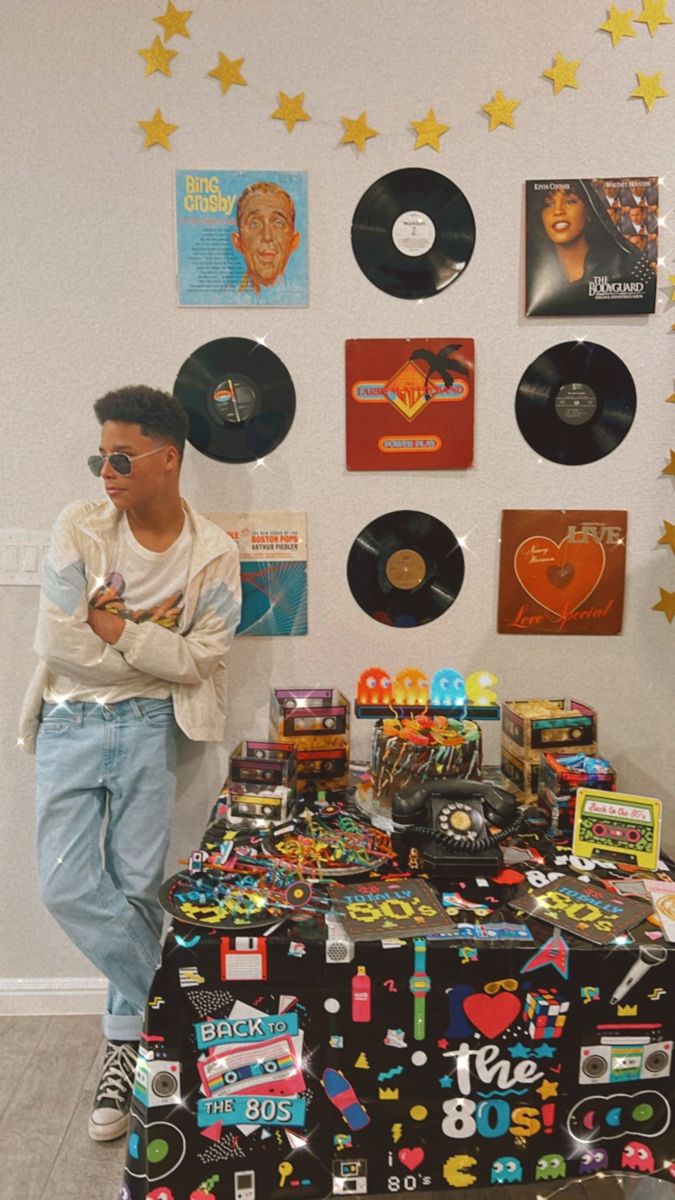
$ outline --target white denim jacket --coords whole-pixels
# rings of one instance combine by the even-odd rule
[[[115,646],[103,642],[87,624],[88,598],[106,572],[111,548],[116,540],[121,515],[108,500],[101,502],[77,502],[64,509],[56,521],[45,560],[34,648],[40,660],[28,687],[20,715],[19,741],[30,753],[34,752],[42,699],[50,673],[67,675],[93,687],[128,683],[136,671],[170,682],[176,721],[188,738],[198,741],[222,741],[225,733],[226,701],[226,652],[240,618],[241,600],[240,564],[237,545],[223,530],[182,502],[193,538],[188,577],[176,633],[150,621],[139,624],[127,620],[122,634]]]

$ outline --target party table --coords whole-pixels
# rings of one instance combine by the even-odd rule
[[[672,1128],[675,953],[648,922],[602,948],[506,906],[518,884],[544,885],[552,872],[601,874],[601,868],[553,851],[539,869],[506,869],[498,880],[472,879],[439,885],[439,891],[461,897],[453,937],[349,941],[327,935],[323,915],[298,916],[270,931],[241,936],[173,921],[147,1005],[121,1198],[125,1200],[277,1200],[452,1190],[536,1181],[565,1181],[609,1169],[673,1180],[675,1144]],[[520,921],[527,933],[502,941],[503,925]],[[483,921],[461,905],[474,902],[493,910]],[[466,919],[474,921],[471,935],[462,931]]]

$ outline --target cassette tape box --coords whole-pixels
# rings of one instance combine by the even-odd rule
[[[597,753],[597,715],[595,710],[575,700],[558,699],[552,700],[535,699],[518,701],[510,700],[502,704],[501,768],[503,773],[515,788],[519,798],[528,802],[536,803],[538,799],[540,758],[545,753],[562,754],[580,751],[589,755]]]
[[[338,790],[347,787],[349,774],[349,744],[350,702],[341,692],[333,688],[277,689],[271,693],[269,734],[279,742],[293,744],[295,756],[297,787],[299,793],[317,790]]]

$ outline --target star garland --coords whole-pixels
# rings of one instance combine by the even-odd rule
[[[417,137],[414,148],[416,150],[428,145],[432,147],[436,152],[440,152],[440,139],[451,127],[438,122],[434,111],[431,107],[424,118],[417,121],[413,120],[408,123],[416,131]]]
[[[288,132],[292,133],[295,126],[299,121],[308,121],[312,119],[304,110],[304,91],[291,98],[281,90],[278,94],[278,107],[271,115],[272,119],[279,119],[285,123]]]
[[[177,52],[167,49],[158,36],[155,38],[152,44],[149,48],[139,50],[138,54],[145,59],[146,64],[145,75],[147,76],[155,72],[159,72],[167,76],[171,76],[170,62],[173,57],[176,57]]]
[[[648,110],[651,111],[655,101],[660,98],[665,98],[670,95],[661,85],[661,78],[662,72],[656,72],[653,76],[649,76],[637,70],[638,87],[631,92],[629,96],[643,99]]]
[[[497,89],[491,101],[481,106],[482,110],[488,114],[490,118],[489,131],[493,132],[498,126],[503,124],[514,129],[513,111],[520,105],[520,100],[507,98],[501,89]]]
[[[177,35],[189,39],[190,35],[186,28],[187,21],[192,15],[192,10],[184,10],[180,11],[175,8],[171,0],[168,0],[167,7],[163,16],[159,17],[153,18],[154,23],[159,24],[163,31],[163,39],[166,44],[171,38]]]
[[[633,13],[633,9],[619,11],[613,3],[609,10],[609,16],[607,21],[599,26],[599,30],[607,32],[611,35],[613,48],[620,44],[624,37],[636,37],[637,35],[632,25]]]
[[[567,61],[560,53],[556,53],[553,67],[542,72],[543,76],[550,79],[554,85],[554,95],[558,95],[565,87],[578,89],[579,85],[575,75],[582,63],[581,59]]]
[[[667,10],[668,0],[642,0],[642,9],[636,14],[634,8],[620,9],[613,2],[607,9],[607,18],[596,30],[610,34],[613,49],[619,47],[624,38],[636,38],[636,26],[645,25],[652,39],[660,28],[674,23]],[[194,13],[188,9],[178,9],[171,0],[167,0],[164,14],[152,19],[162,30],[163,42],[156,36],[151,46],[137,51],[146,63],[145,75],[156,73],[171,76],[171,60],[177,53],[165,45],[174,37],[191,38],[186,24]],[[577,74],[584,58],[568,59],[558,50],[551,65],[540,73],[553,84],[553,94],[557,97],[564,89],[579,90]],[[514,113],[522,101],[508,96],[500,87],[480,108],[489,118],[488,131],[493,132],[502,125],[515,130]],[[416,132],[415,151],[428,147],[440,154],[440,139],[448,133],[450,126],[439,121],[433,108],[429,108],[425,117],[410,120],[408,126]],[[271,119],[282,121],[291,135],[299,124],[313,119],[304,109],[304,92],[291,96],[281,90],[277,94],[277,106],[270,114]],[[380,135],[380,131],[369,126],[365,108],[358,117],[341,116],[340,120],[343,130],[339,145],[352,144],[363,154],[368,141]],[[206,74],[218,80],[222,94],[226,96],[232,86],[249,86],[242,73],[244,58],[231,58],[219,50],[217,65]],[[666,99],[671,95],[662,84],[662,70],[650,75],[636,70],[638,84],[626,98],[642,99],[650,114],[657,99]]]
[[[171,134],[180,127],[176,125],[165,122],[162,115],[161,110],[157,108],[151,120],[147,121],[138,120],[138,124],[144,131],[146,136],[144,146],[148,148],[158,144],[167,150],[171,151],[170,138]]]

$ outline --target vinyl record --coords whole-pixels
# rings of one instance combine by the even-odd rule
[[[175,382],[174,393],[185,409],[189,420],[188,440],[197,450],[221,462],[244,463],[265,457],[279,445],[290,429],[295,411],[295,391],[288,369],[273,352],[258,342],[242,338],[220,338],[202,345],[183,363]]]
[[[550,461],[567,465],[579,465],[598,461],[616,448],[627,435],[635,415],[636,391],[632,376],[621,359],[607,348],[591,342],[573,341],[556,345],[543,352],[526,370],[519,383],[516,396],[516,417],[521,433],[533,450]]]
[[[464,576],[464,558],[458,540],[448,527],[432,515],[412,510],[401,510],[384,514],[369,523],[356,538],[349,553],[347,565],[348,584],[355,600],[366,613],[383,624],[398,627],[413,627],[429,623],[443,614],[453,603],[461,588]]]
[[[352,226],[352,248],[360,268],[377,287],[391,295],[406,299],[418,299],[431,296],[447,287],[464,269],[470,260],[475,241],[475,224],[471,207],[461,190],[448,178],[436,172],[420,168],[403,168],[387,174],[372,184],[360,199],[355,211]]]

